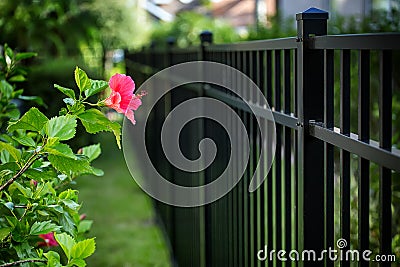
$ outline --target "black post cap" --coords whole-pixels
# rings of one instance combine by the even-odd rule
[[[176,38],[172,36],[167,37],[167,41],[166,39],[168,45],[171,46],[173,46],[175,44],[176,40]]]
[[[296,19],[297,21],[302,20],[311,20],[315,19],[320,20],[326,20],[329,18],[329,14],[328,12],[317,8],[312,7],[306,10],[301,13],[297,13],[296,15]]]
[[[212,43],[213,41],[213,35],[211,31],[205,30],[200,33],[200,39],[202,44],[207,43]]]

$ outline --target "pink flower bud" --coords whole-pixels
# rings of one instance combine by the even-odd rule
[[[32,187],[36,187],[38,183],[36,180],[32,179],[30,180],[30,184]]]

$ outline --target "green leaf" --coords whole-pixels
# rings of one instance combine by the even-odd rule
[[[71,257],[71,251],[72,249],[76,244],[73,238],[69,235],[65,233],[63,233],[57,234],[56,232],[55,237],[56,241],[60,244],[61,247],[68,259],[69,261]]]
[[[75,75],[75,80],[77,85],[81,92],[83,92],[86,90],[91,88],[91,81],[83,70],[78,67],[77,66],[74,73]]]
[[[94,253],[95,249],[95,243],[94,238],[90,238],[92,239],[87,239],[79,242],[75,244],[72,248],[71,253],[71,257],[77,259],[83,259],[88,257]]]
[[[77,235],[76,234],[76,224],[74,220],[71,216],[67,211],[62,212],[64,213],[58,215],[58,219],[61,226],[62,224],[63,230],[64,230],[73,236]]]
[[[110,126],[114,135],[116,139],[117,144],[120,150],[121,148],[121,126],[120,124],[116,122],[112,122],[112,124]]]
[[[33,57],[37,56],[37,53],[31,52],[23,52],[21,53],[17,53],[15,56],[15,60],[17,61]]]
[[[87,98],[98,93],[102,91],[108,87],[108,83],[106,81],[100,80],[91,80],[91,87],[84,92]]]
[[[8,236],[12,229],[11,227],[4,227],[6,228],[1,228],[0,231],[0,241],[2,241]]]
[[[67,105],[67,107],[70,113],[74,115],[77,115],[84,112],[85,111],[85,107],[84,104],[83,104],[79,102],[76,102],[72,105]]]
[[[13,136],[12,138],[20,144],[26,146],[31,147],[35,147],[36,145],[34,140],[30,137],[25,135],[26,136],[17,137]]]
[[[54,84],[54,87],[69,97],[75,100],[76,99],[74,90],[69,88],[66,88],[56,84]]]
[[[93,172],[89,162],[88,161],[86,157],[77,157],[74,159],[66,156],[56,155],[49,155],[48,158],[51,163],[55,169],[69,176],[71,173],[76,174],[90,174]]]
[[[30,188],[22,186],[21,184],[15,181],[11,184],[9,188],[10,192],[11,192],[16,189],[17,189],[22,193],[24,197],[29,198],[33,197],[32,196],[32,190]]]
[[[45,130],[46,134],[50,137],[56,137],[60,139],[58,140],[68,140],[74,137],[75,136],[77,123],[75,116],[67,115],[63,116],[55,117],[49,120],[45,126]]]
[[[42,98],[38,96],[24,96],[20,95],[22,96],[18,96],[19,99],[27,101],[32,101],[38,104],[39,105],[44,107],[47,108],[47,106],[44,102]]]
[[[13,91],[13,87],[5,80],[1,80],[0,83],[0,93],[1,99],[9,99],[11,96]]]
[[[94,159],[98,158],[101,153],[101,149],[100,144],[96,144],[88,146],[82,148],[82,154],[88,157],[89,162],[93,161]]]
[[[69,145],[61,143],[58,142],[58,143],[47,145],[42,150],[52,155],[60,156],[69,158],[74,159],[76,159],[76,157]]]
[[[84,233],[89,231],[93,223],[93,221],[91,220],[82,220],[84,221],[80,221],[78,227],[78,233]]]
[[[13,76],[9,79],[7,79],[11,82],[22,82],[26,80],[26,78],[22,75],[16,75],[14,76]]]
[[[92,167],[92,174],[96,176],[102,176],[104,175],[104,171],[100,169]]]
[[[45,124],[48,120],[48,118],[36,108],[32,108],[24,114],[17,122],[12,123],[8,126],[7,130],[11,132],[20,129],[33,131],[40,132]]]
[[[9,144],[8,143],[0,142],[0,151],[2,151],[4,150],[8,152],[11,157],[15,159],[16,163],[17,162],[21,159],[21,151],[17,149]]]
[[[14,53],[12,49],[10,47],[6,46],[4,47],[5,51],[5,55],[6,55],[11,58],[15,57],[14,56]]]
[[[29,234],[32,235],[46,234],[50,232],[54,232],[60,230],[61,228],[61,226],[59,226],[53,223],[49,220],[50,221],[36,222],[31,226],[31,228]]]
[[[70,98],[64,98],[63,101],[65,103],[68,105],[72,106],[73,105],[76,103],[74,99]]]
[[[84,267],[86,266],[86,262],[82,259],[74,259],[72,260],[71,260],[69,264],[68,263],[67,267]]]
[[[42,254],[48,259],[47,263],[47,267],[62,267],[62,264],[60,262],[60,256],[57,252],[53,251],[49,251],[49,252]]]
[[[121,136],[121,126],[116,122],[112,122],[105,117],[103,113],[96,109],[90,109],[80,114],[79,113],[78,117],[81,121],[87,132],[90,133],[94,134],[102,131],[106,131],[113,132],[116,138],[117,142],[119,148],[121,148],[120,142]]]
[[[15,207],[14,203],[10,202],[5,203],[4,204],[9,210],[13,211],[14,209],[14,205]]]
[[[80,206],[79,204],[72,200],[68,199],[62,199],[61,202],[66,206],[72,210],[77,211],[79,210]]]

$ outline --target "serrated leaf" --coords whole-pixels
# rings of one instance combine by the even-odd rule
[[[74,90],[72,89],[60,86],[61,85],[54,84],[54,87],[69,97],[73,99],[76,99]]]
[[[77,66],[74,73],[75,77],[75,81],[77,85],[81,92],[83,92],[86,90],[91,88],[91,81],[88,77],[85,71],[84,71],[78,67]]]
[[[88,146],[82,148],[82,154],[88,157],[89,162],[93,161],[94,159],[98,158],[101,153],[101,149],[100,144],[96,144]]]
[[[61,143],[58,142],[58,143],[47,145],[42,150],[52,155],[60,156],[69,158],[74,159],[76,159],[76,157],[69,145]]]
[[[75,159],[69,157],[57,155],[49,155],[48,158],[51,163],[55,169],[67,175],[71,175],[71,173],[78,174],[90,174],[92,173],[92,169],[87,159],[82,157],[78,157]]]
[[[31,228],[29,234],[32,235],[46,234],[48,233],[57,231],[61,229],[61,226],[59,226],[53,223],[49,220],[50,221],[36,222],[31,226]]]
[[[68,259],[68,261],[71,257],[71,251],[72,249],[76,244],[73,238],[69,235],[65,233],[55,234],[55,235],[56,242],[57,241],[63,250]]]
[[[25,135],[26,136],[17,137],[13,136],[12,138],[20,144],[26,146],[31,147],[35,147],[36,145],[34,140],[30,137]]]
[[[7,151],[12,158],[17,162],[21,159],[21,151],[17,149],[9,144],[8,143],[0,142],[0,151],[4,151],[3,150]]]
[[[62,267],[62,264],[60,262],[60,256],[57,252],[53,251],[49,251],[49,252],[42,254],[48,259],[46,267]]]
[[[112,122],[105,117],[105,115],[98,110],[96,109],[90,109],[80,114],[79,113],[78,117],[81,121],[87,132],[92,134],[97,133],[102,131],[106,131],[113,132],[116,138],[117,142],[119,148],[121,148],[120,142],[121,134],[121,126],[116,122]]]
[[[37,53],[31,52],[24,52],[20,53],[17,53],[15,56],[15,60],[17,61],[29,58],[36,56],[37,56]]]
[[[117,144],[120,150],[121,148],[121,126],[120,124],[116,122],[112,122],[111,126],[112,130],[113,133],[116,139]]]
[[[11,132],[20,129],[33,131],[40,132],[41,130],[48,120],[48,118],[36,108],[32,108],[24,114],[17,122],[12,123],[8,126],[7,130]]]
[[[100,80],[91,80],[91,87],[84,92],[86,97],[89,97],[98,93],[102,91],[108,87],[108,83],[106,81]]]
[[[45,126],[45,133],[50,137],[56,137],[60,139],[58,140],[68,140],[74,137],[75,136],[77,123],[75,116],[67,115],[64,116],[54,117],[47,122]]]
[[[95,249],[95,242],[94,238],[90,238],[92,239],[87,239],[79,242],[75,244],[72,248],[71,253],[71,257],[77,259],[84,259],[88,257],[94,253]]]

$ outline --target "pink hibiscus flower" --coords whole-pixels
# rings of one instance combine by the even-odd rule
[[[135,84],[131,77],[123,74],[115,74],[110,78],[109,82],[109,86],[112,91],[110,95],[106,98],[104,102],[108,107],[112,108],[119,113],[124,114],[133,124],[137,124],[134,118],[134,113],[140,106],[142,104],[141,97],[147,93],[134,94]]]
[[[43,242],[39,242],[38,245],[40,247],[46,247],[44,246],[51,247],[58,246],[58,244],[54,237],[54,233],[52,232],[45,234],[40,234],[39,237],[43,239]]]

